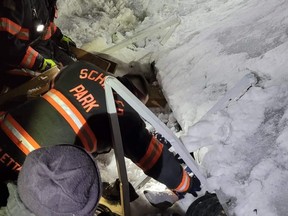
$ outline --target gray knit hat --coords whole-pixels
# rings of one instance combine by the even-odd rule
[[[91,216],[93,215],[101,194],[101,182],[99,172],[96,164],[88,153],[82,148],[71,145],[58,145],[56,146],[46,147],[35,150],[28,155],[23,165],[18,178],[18,192],[21,199],[25,206],[37,216]]]

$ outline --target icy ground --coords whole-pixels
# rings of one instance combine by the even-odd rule
[[[288,142],[287,84],[288,56],[288,2],[284,0],[162,0],[155,1],[145,0],[120,0],[116,1],[90,0],[59,0],[59,17],[57,21],[62,30],[74,39],[80,47],[93,52],[107,52],[124,62],[136,61],[149,62],[156,60],[156,65],[159,70],[158,78],[175,117],[184,130],[178,135],[191,152],[208,145],[209,150],[199,167],[208,180],[209,188],[218,192],[224,200],[230,200],[228,210],[230,215],[245,216],[281,216],[288,215],[288,189],[287,185],[288,175]],[[238,100],[222,110],[208,115],[204,115],[215,104],[246,74],[252,72],[259,77],[258,83]],[[148,36],[110,53],[109,48],[134,36],[140,31],[147,28],[151,30]],[[132,206],[137,215],[156,211],[146,203],[144,198],[140,197]],[[111,180],[117,176],[114,165],[103,159],[103,177]],[[136,181],[142,173],[132,164],[128,164],[128,173],[131,183]],[[158,23],[166,24],[169,20],[175,21],[171,28],[172,35],[168,35],[170,30],[161,28],[150,29]],[[188,197],[177,205],[185,211],[188,203],[193,201],[193,197]],[[146,186],[162,191],[163,186],[151,180]],[[163,111],[163,116],[168,118],[167,114]],[[176,25],[179,18],[180,24]]]

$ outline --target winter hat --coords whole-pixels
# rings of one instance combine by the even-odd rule
[[[91,216],[93,215],[101,194],[101,182],[99,172],[96,164],[91,156],[82,148],[72,145],[56,145],[58,146],[45,147],[32,151],[25,160],[18,177],[18,191],[20,198],[26,207],[38,216]]]

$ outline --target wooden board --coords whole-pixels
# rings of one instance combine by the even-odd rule
[[[105,206],[111,210],[109,211],[111,211],[118,216],[124,216],[122,206],[118,203],[112,203],[105,199],[106,198],[101,197],[100,202],[99,200],[99,204],[101,204]]]
[[[50,69],[35,77],[23,84],[17,87],[12,89],[5,93],[1,95],[0,96],[0,109],[1,111],[5,110],[11,106],[16,105],[13,103],[18,103],[23,102],[29,98],[30,97],[36,97],[40,95],[49,90],[51,80],[61,71],[56,67],[54,67]]]
[[[75,56],[78,60],[83,60],[94,64],[106,71],[114,74],[116,69],[117,65],[116,63],[112,61],[86,51],[82,49],[71,46],[69,49]]]

